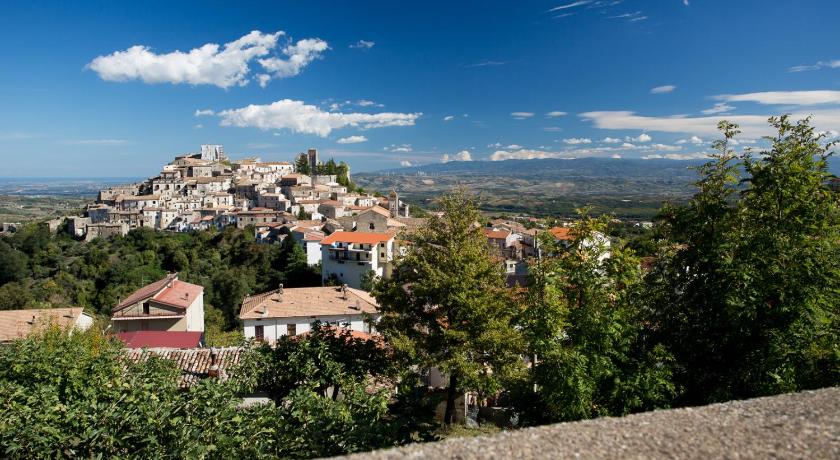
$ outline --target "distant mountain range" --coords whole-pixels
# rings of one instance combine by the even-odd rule
[[[529,176],[537,178],[606,177],[636,178],[647,177],[654,177],[666,179],[682,179],[690,182],[696,178],[696,172],[691,168],[704,164],[706,160],[633,159],[581,158],[579,159],[543,159],[492,161],[457,161],[383,170],[370,173],[361,173],[357,175],[385,175],[389,174],[412,175],[420,174],[435,175],[488,175]],[[840,158],[830,158],[829,169],[834,174],[840,175]]]

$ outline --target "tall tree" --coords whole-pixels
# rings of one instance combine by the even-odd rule
[[[654,325],[679,362],[679,381],[685,389],[682,403],[696,404],[777,393],[840,383],[840,341],[838,337],[838,306],[840,302],[840,224],[837,193],[828,190],[826,165],[829,149],[806,120],[794,124],[786,117],[769,119],[778,134],[769,139],[773,147],[756,155],[747,153],[737,161],[727,144],[737,132],[735,125],[721,123],[725,139],[717,145],[720,152],[703,170],[698,193],[686,207],[670,207],[664,215],[664,234],[668,241],[656,270],[648,278]],[[746,174],[739,187],[735,180],[740,169]]]
[[[308,175],[312,174],[311,167],[308,158],[306,154],[300,154],[295,161],[295,171],[300,174]]]
[[[540,256],[532,269],[520,322],[528,344],[528,352],[534,361],[525,391],[520,390],[518,402],[529,423],[540,423],[562,421],[609,415],[623,415],[632,412],[667,406],[674,394],[667,354],[663,349],[647,343],[638,303],[634,302],[641,278],[638,260],[631,251],[609,243],[607,236],[608,217],[594,218],[583,215],[571,231],[572,241],[559,243],[546,231],[539,239]]]
[[[441,216],[432,218],[427,225],[410,235],[407,254],[397,261],[392,276],[376,282],[373,291],[383,316],[377,327],[389,340],[395,351],[425,369],[438,368],[449,376],[447,400],[444,422],[448,424],[453,421],[455,402],[459,391],[472,390],[488,396],[499,390],[503,379],[521,365],[520,352],[521,338],[513,323],[515,308],[506,287],[501,263],[491,258],[486,238],[478,222],[480,218],[474,199],[461,190],[440,199]]]

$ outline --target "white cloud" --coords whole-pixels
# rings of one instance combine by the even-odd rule
[[[588,138],[569,138],[565,139],[562,140],[566,144],[573,145],[584,144],[588,144],[592,143],[592,140]]]
[[[662,86],[655,87],[650,90],[651,95],[652,94],[660,94],[673,92],[676,88],[676,86],[672,85],[664,85]]]
[[[502,144],[498,142],[494,143],[492,143],[487,145],[488,148],[501,148],[502,146]]]
[[[559,117],[567,115],[567,112],[559,111],[551,111],[546,114],[547,117]]]
[[[643,148],[658,151],[678,151],[682,149],[682,147],[678,146],[669,145],[658,143],[647,146]]]
[[[637,148],[637,146],[631,143],[625,142],[620,146],[620,148],[625,149],[633,149]]]
[[[404,167],[408,167],[412,166],[412,163],[409,161],[405,160],[401,160],[400,162],[400,166]]]
[[[693,136],[689,139],[680,139],[674,143],[680,145],[684,144],[689,143],[689,142],[695,145],[698,145],[703,144],[704,141],[699,137],[697,136]]]
[[[443,118],[444,121],[450,121],[455,119],[455,116],[451,115],[448,115]]]
[[[520,120],[530,118],[534,116],[534,112],[511,112],[511,116],[516,119]]]
[[[203,124],[196,124],[195,126],[194,124],[194,129],[201,129],[203,128]]]
[[[615,159],[621,159],[622,157],[622,155],[620,154],[612,154],[610,157],[610,158]]]
[[[282,49],[282,52],[288,59],[283,59],[276,57],[271,57],[257,61],[271,74],[271,78],[285,78],[297,75],[311,62],[321,57],[322,53],[328,49],[327,42],[317,38],[315,39],[303,39],[292,45],[288,45]],[[261,78],[261,86],[265,86]]]
[[[815,90],[811,91],[777,91],[759,92],[739,94],[727,94],[715,96],[715,99],[727,102],[753,102],[768,105],[780,105],[784,104],[793,105],[810,105],[833,104],[840,104],[840,91],[826,90]]]
[[[193,113],[195,117],[206,116],[210,116],[215,115],[214,111],[210,109],[206,109],[202,110],[197,110]]]
[[[494,161],[499,161],[515,159],[537,159],[552,158],[558,155],[556,152],[543,151],[539,150],[534,150],[520,149],[522,150],[512,151],[499,150],[490,155],[489,160]]]
[[[610,19],[628,19],[629,22],[634,22],[641,21],[647,19],[647,16],[643,15],[642,11],[636,11],[632,13],[626,13],[614,16],[607,17]]]
[[[505,147],[505,148],[509,150],[514,150],[523,149],[523,147],[517,144],[512,144]]]
[[[366,40],[360,40],[355,43],[349,45],[349,48],[356,49],[370,49],[375,46],[375,42]]]
[[[209,84],[224,88],[249,84],[250,64],[256,58],[266,72],[256,77],[263,87],[271,78],[282,78],[296,75],[307,65],[327,49],[327,43],[319,39],[305,39],[286,46],[279,51],[286,59],[274,56],[268,57],[277,46],[279,38],[286,34],[281,31],[271,34],[253,31],[238,39],[223,45],[208,43],[185,52],[178,51],[162,54],[154,53],[149,46],[135,45],[125,50],[95,57],[86,67],[97,73],[105,81],[121,81],[138,80],[152,84],[162,83],[202,85]]]
[[[457,153],[450,156],[449,154],[444,154],[441,158],[441,162],[446,163],[452,161],[472,161],[471,153],[467,150],[463,150]]]
[[[688,6],[690,5],[689,0],[683,0],[683,4],[684,6]]]
[[[336,142],[339,144],[347,144],[362,143],[368,140],[365,136],[356,135],[340,138]]]
[[[711,114],[726,113],[736,108],[724,102],[720,103],[715,103],[713,107],[708,109],[702,110],[702,113],[707,115]]]
[[[398,145],[392,144],[389,146],[382,149],[391,152],[406,153],[414,151],[410,144],[402,144]]]
[[[704,159],[708,158],[708,155],[706,153],[698,152],[699,153],[679,154],[654,154],[644,155],[640,158],[645,160],[652,159],[660,159],[681,160]]]
[[[817,63],[810,65],[801,65],[795,66],[788,68],[788,72],[797,72],[819,70],[825,68],[840,68],[840,60],[830,60],[828,61],[818,61]]]
[[[621,139],[609,137],[605,137],[602,141],[604,143],[612,144],[621,142]]]
[[[384,107],[384,104],[378,103],[374,101],[370,100],[362,99],[357,101],[356,100],[356,105],[360,106],[361,107],[368,107],[372,106],[379,107]]]
[[[252,104],[242,108],[225,110],[218,113],[222,126],[249,127],[266,130],[273,129],[287,129],[297,133],[310,134],[326,137],[332,130],[348,127],[355,127],[363,129],[369,129],[396,126],[413,126],[422,113],[407,113],[385,112],[373,114],[356,113],[327,112],[314,105],[308,105],[301,101],[285,99],[270,104],[262,105]]]
[[[635,137],[627,137],[625,140],[629,142],[637,142],[644,143],[652,141],[652,137],[649,135],[645,133],[641,133],[639,136]]]
[[[553,12],[567,9],[585,5],[591,3],[591,0],[579,0],[574,2],[554,7],[548,10],[548,12]]]

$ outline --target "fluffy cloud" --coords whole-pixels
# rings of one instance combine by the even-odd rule
[[[588,138],[568,138],[563,140],[564,143],[569,145],[588,144],[592,143],[592,140]]]
[[[412,164],[411,162],[406,160],[402,160],[401,162],[400,160],[400,166],[404,167],[408,167],[412,166]]]
[[[349,48],[356,49],[369,49],[375,46],[375,42],[371,41],[364,40],[360,40],[355,43],[349,45]]]
[[[515,159],[537,159],[552,158],[557,156],[557,152],[552,152],[537,150],[520,149],[520,150],[513,151],[499,150],[490,155],[489,160],[494,161],[499,161]]]
[[[356,135],[340,138],[336,142],[339,144],[347,144],[362,143],[368,140],[365,136]]]
[[[455,119],[456,118],[452,115],[448,115],[443,118],[444,121],[451,121]]]
[[[628,137],[627,136],[626,141],[631,142],[637,142],[644,143],[652,141],[652,137],[645,133],[643,133],[636,137]]]
[[[520,120],[530,118],[534,116],[534,112],[511,112],[511,116],[516,119]]]
[[[753,102],[768,105],[803,105],[840,104],[840,91],[826,90],[815,90],[811,91],[777,91],[759,92],[739,94],[729,94],[715,96],[715,99],[727,102]]]
[[[610,144],[619,143],[621,142],[621,139],[609,137],[605,137],[601,142]]]
[[[223,45],[209,43],[185,52],[178,51],[162,54],[154,53],[149,46],[136,45],[124,50],[96,57],[87,66],[104,80],[119,81],[139,80],[151,84],[163,83],[200,85],[209,84],[224,88],[247,85],[250,80],[250,63],[256,58],[265,71],[255,77],[263,87],[273,78],[283,78],[296,75],[308,64],[319,57],[329,47],[325,41],[318,39],[304,39],[284,47],[279,51],[284,58],[269,55],[276,49],[279,39],[286,34],[281,31],[271,34],[253,31],[243,37]]]
[[[511,150],[516,150],[523,149],[523,147],[517,144],[511,144],[506,147],[506,149]]]
[[[445,154],[441,157],[441,162],[446,163],[452,161],[472,161],[471,153],[467,150],[463,150],[453,155]]]
[[[579,114],[583,119],[591,121],[596,128],[605,129],[630,129],[661,132],[688,133],[715,136],[719,135],[717,124],[721,120],[717,117],[688,117],[679,115],[671,116],[643,116],[631,111],[595,111]],[[731,121],[739,124],[743,132],[752,137],[759,137],[770,133],[767,123],[767,116],[761,115],[739,115],[741,116],[726,117]]]
[[[658,151],[678,151],[682,149],[682,147],[678,146],[656,143],[657,144],[652,144],[643,148]]]
[[[214,111],[210,109],[199,110],[197,109],[194,113],[195,118],[196,117],[205,116],[211,116],[216,115]]]
[[[350,127],[369,129],[396,126],[413,126],[422,113],[405,113],[385,112],[372,114],[364,113],[353,113],[327,112],[314,105],[308,105],[301,101],[285,99],[270,104],[262,105],[250,105],[241,108],[225,110],[217,114],[221,119],[221,126],[248,127],[265,130],[276,129],[287,129],[297,133],[310,134],[326,137],[332,130]]]
[[[559,117],[567,115],[567,112],[559,111],[551,111],[546,114],[547,117]]]
[[[698,152],[699,153],[681,154],[655,154],[645,155],[640,158],[646,160],[651,159],[660,159],[681,160],[704,159],[708,158],[708,155],[706,153]]]
[[[655,87],[650,90],[651,95],[652,94],[660,94],[673,92],[676,88],[676,86],[672,85],[664,85],[662,86]]]

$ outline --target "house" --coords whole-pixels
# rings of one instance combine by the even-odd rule
[[[369,232],[387,232],[394,228],[404,227],[405,225],[391,218],[391,214],[388,210],[378,206],[374,206],[361,212],[355,217],[355,228],[360,231]]]
[[[204,343],[204,336],[203,332],[197,331],[133,331],[116,333],[116,337],[123,342],[126,348],[176,348],[180,349],[197,348],[202,347]]]
[[[71,330],[86,330],[93,325],[93,317],[83,312],[83,308],[77,307],[67,308],[12,310],[0,311],[0,343],[27,337],[30,333],[44,327],[52,325]]]
[[[177,273],[168,275],[162,279],[141,288],[134,292],[112,309],[112,322],[113,328],[116,332],[147,331],[204,331],[204,318],[203,287],[198,285],[180,281]]]
[[[317,321],[363,333],[373,333],[375,329],[371,322],[365,322],[369,319],[374,322],[378,319],[378,306],[374,298],[364,291],[345,286],[337,287],[330,286],[324,287],[294,288],[283,289],[282,284],[279,289],[247,297],[243,301],[239,316],[243,323],[245,338],[273,343],[282,335],[298,335],[311,331],[311,325]]]
[[[167,347],[161,348],[129,348],[125,350],[124,355],[131,362],[144,362],[151,357],[155,357],[169,360],[173,362],[177,368],[181,370],[181,375],[178,383],[181,389],[187,389],[205,378],[218,378],[223,381],[229,378],[229,371],[237,366],[245,349],[241,347],[209,348],[202,348],[182,349]],[[250,396],[244,395],[246,400]]]
[[[377,277],[389,276],[395,251],[395,241],[393,233],[378,233],[358,231],[354,232],[338,231],[328,236],[321,241],[322,278],[326,282],[331,279],[354,288],[361,288],[363,277],[372,271]]]
[[[314,230],[301,226],[292,227],[291,235],[294,240],[303,247],[307,257],[307,262],[309,266],[314,266],[321,262],[322,253],[321,250],[321,241],[324,239],[325,235],[322,231]]]

